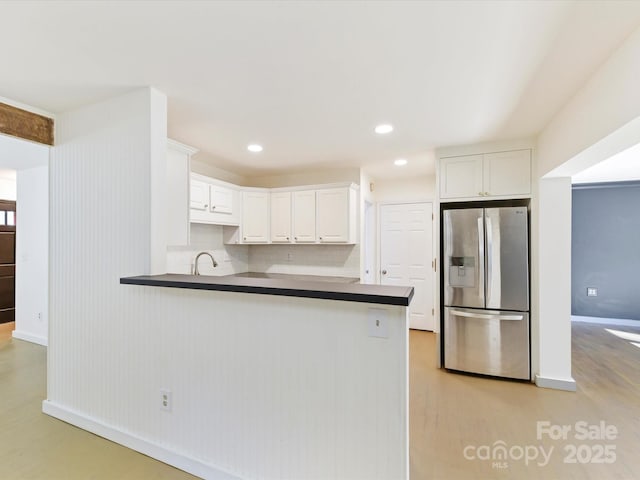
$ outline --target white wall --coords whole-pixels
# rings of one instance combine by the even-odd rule
[[[249,252],[250,246],[242,245],[224,245],[223,240],[223,226],[192,223],[190,227],[190,245],[182,247],[168,247],[167,258],[167,273],[191,274],[193,270],[193,265],[196,255],[203,251],[209,252],[216,260],[218,267],[213,268],[211,260],[205,256],[201,257],[199,264],[199,271],[205,275],[226,275],[249,271]]]
[[[394,179],[396,178],[373,180],[374,186],[373,196],[376,202],[384,203],[385,202],[416,202],[433,201],[435,197],[435,176],[421,176],[417,177]]]
[[[48,273],[49,269],[48,248],[48,219],[49,210],[48,165],[19,171],[17,175],[17,203],[16,268],[16,323],[13,337],[45,345],[48,343]]]
[[[9,136],[0,134],[0,168],[16,171],[14,185],[10,187],[15,195],[17,211],[16,260],[16,322],[13,337],[46,345],[48,334],[48,208],[49,204],[47,174],[50,147]]]
[[[636,81],[640,76],[640,27],[618,49],[591,77],[545,128],[539,136],[537,147],[539,190],[539,245],[533,245],[539,253],[537,285],[539,289],[539,325],[540,331],[538,384],[556,385],[560,388],[575,388],[570,374],[571,364],[571,343],[566,331],[570,328],[570,311],[565,304],[570,298],[570,249],[566,251],[566,242],[570,239],[571,199],[568,177],[640,142],[640,97]],[[557,245],[566,256],[555,263]],[[545,289],[550,284],[558,289],[556,294]],[[558,177],[557,183],[547,183],[548,177]],[[567,295],[564,302],[558,294]]]
[[[571,372],[571,179],[565,176],[564,178],[541,179],[539,185],[539,210],[544,213],[539,218],[539,231],[537,241],[539,252],[538,259],[538,275],[541,280],[538,285],[539,308],[537,329],[538,335],[537,355],[538,367],[535,373],[536,385],[571,390],[576,388]]]
[[[323,184],[330,183],[351,182],[357,184],[360,182],[360,168],[327,168],[321,170],[296,173],[285,175],[277,175],[255,176],[246,179],[247,183],[246,186],[270,188],[286,187]]]
[[[16,170],[1,169],[0,172],[0,199],[6,200],[10,200],[15,201],[17,193],[16,190]]]

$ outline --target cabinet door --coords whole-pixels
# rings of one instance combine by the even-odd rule
[[[196,210],[204,211],[208,211],[209,203],[209,184],[198,180],[193,179],[191,180],[190,195],[190,208]]]
[[[233,210],[233,193],[230,189],[216,185],[210,185],[210,200],[211,198],[210,212],[217,213],[232,214]]]
[[[292,206],[291,197],[291,192],[275,192],[271,194],[271,241],[275,243],[289,243],[291,238],[291,210]]]
[[[245,243],[268,243],[269,239],[269,221],[270,217],[269,200],[269,192],[243,192],[242,199],[243,197],[242,208],[243,213],[242,218],[242,241]]]
[[[527,195],[531,193],[531,150],[518,150],[505,152],[493,153],[484,155],[484,170],[483,174],[484,194],[488,196],[517,195]]]
[[[440,164],[440,198],[453,198],[476,197],[483,195],[483,155],[471,155],[467,156],[455,157],[441,159]]]
[[[346,243],[350,242],[350,219],[351,215],[350,196],[350,188],[336,188],[336,189],[317,190],[317,218],[316,216],[318,241],[322,243]]]
[[[316,190],[310,190],[308,191],[298,191],[294,192],[293,203],[293,236],[296,243],[316,243]]]

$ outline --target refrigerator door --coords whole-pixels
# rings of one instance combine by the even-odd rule
[[[485,208],[486,268],[485,278],[486,286],[486,309],[529,311],[529,284],[528,225],[528,216],[526,207],[505,207],[501,208]]]
[[[443,242],[444,264],[444,305],[453,306],[485,308],[484,288],[485,269],[484,250],[484,216],[482,207],[474,209],[459,209],[445,210],[443,214]]]
[[[529,313],[491,310],[475,310],[452,307],[446,307],[444,328],[445,342],[445,368],[461,371],[517,379],[530,379],[529,328]]]

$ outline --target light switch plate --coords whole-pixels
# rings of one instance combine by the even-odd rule
[[[368,308],[368,332],[370,337],[389,338],[388,323],[388,311],[384,309],[376,308]]]

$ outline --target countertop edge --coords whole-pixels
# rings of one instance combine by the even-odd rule
[[[204,281],[194,282],[187,279],[183,280],[162,278],[163,275],[151,276],[144,276],[124,277],[120,278],[120,284],[200,290],[221,291],[256,294],[332,300],[400,306],[408,306],[414,294],[414,287],[393,287],[405,292],[392,295],[386,294],[348,291],[347,284],[340,284],[340,289],[331,289],[328,282],[326,288],[294,288],[275,285],[255,285],[247,284],[256,282],[236,283],[225,283],[220,281],[220,277],[212,277],[210,282]]]

